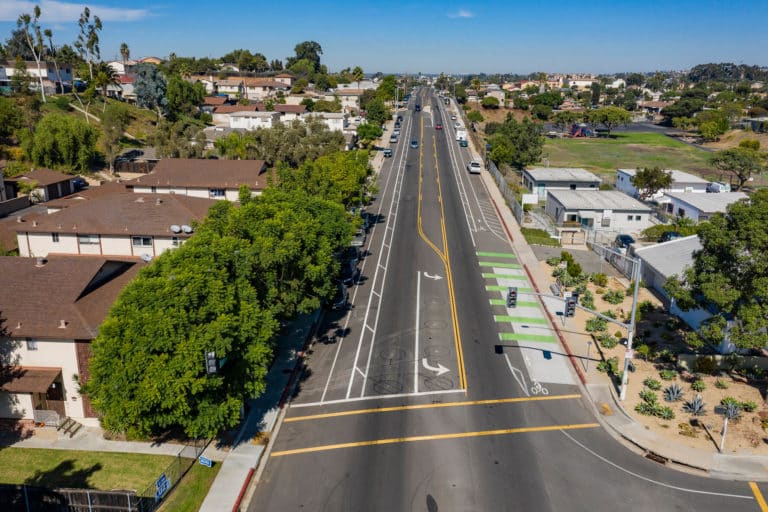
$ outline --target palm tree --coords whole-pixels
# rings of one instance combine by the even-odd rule
[[[94,70],[93,87],[102,89],[102,94],[106,99],[107,93],[108,85],[119,85],[119,80],[118,75],[114,68],[103,62],[99,62]],[[106,107],[106,101],[105,99],[104,108]]]
[[[364,78],[364,74],[363,69],[359,66],[355,66],[355,67],[352,71],[352,75],[353,79],[357,82],[358,86],[358,90],[360,86],[360,81]]]
[[[120,46],[120,50],[119,50],[122,58],[122,62],[125,69],[125,65],[126,61],[130,58],[130,50],[127,44],[128,43],[123,42]]]

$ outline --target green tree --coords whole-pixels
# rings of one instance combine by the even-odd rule
[[[737,190],[740,190],[744,185],[754,174],[758,174],[765,171],[765,166],[762,158],[759,152],[754,150],[740,147],[722,150],[717,152],[710,157],[710,163],[719,170],[731,173],[738,182]]]
[[[6,138],[12,136],[14,132],[23,126],[23,113],[12,99],[0,96],[0,138]]]
[[[383,132],[382,128],[378,125],[369,123],[363,123],[358,126],[356,130],[357,135],[362,144],[366,147],[373,141],[377,139],[382,136]]]
[[[537,104],[533,106],[531,111],[532,115],[535,119],[543,120],[544,121],[548,120],[552,113],[552,108],[546,105],[541,104]]]
[[[646,78],[640,73],[630,73],[625,80],[627,86],[642,86]]]
[[[454,93],[456,101],[460,104],[466,104],[468,96],[465,87],[461,84],[457,83],[455,86]]]
[[[619,126],[623,126],[629,124],[631,121],[631,116],[625,109],[617,107],[609,106],[587,112],[586,117],[588,122],[594,125],[603,125],[609,132]]]
[[[110,66],[103,62],[96,63],[94,70],[94,74],[91,85],[95,88],[101,90],[102,96],[106,98],[107,94],[107,90],[110,85],[115,85],[119,84],[119,80],[117,72]],[[105,101],[105,107],[106,105],[106,99]]]
[[[94,78],[93,68],[94,64],[100,60],[100,39],[99,34],[102,29],[102,23],[99,17],[95,15],[92,20],[90,9],[86,6],[78,19],[79,33],[74,45],[75,48],[83,61],[87,62],[90,80]]]
[[[20,56],[17,56],[15,60],[14,69],[14,73],[10,81],[10,87],[13,94],[25,95],[29,94],[30,89],[31,79],[24,61]]]
[[[112,103],[105,108],[101,118],[101,126],[103,134],[101,140],[102,148],[109,164],[109,169],[112,174],[114,171],[114,164],[115,158],[119,155],[121,148],[120,142],[125,131],[130,121],[130,116],[128,108],[123,103]]]
[[[39,24],[39,19],[41,15],[41,10],[39,5],[35,5],[32,14],[21,14],[17,20],[17,27],[23,31],[25,41],[29,48],[37,66],[40,91],[43,103],[45,103],[46,99],[41,62],[44,57],[44,53],[46,49],[43,40],[41,28]]]
[[[601,89],[601,85],[597,82],[593,82],[590,87],[591,93],[591,105],[595,106],[600,103]]]
[[[526,118],[521,122],[517,122],[510,112],[502,124],[489,139],[492,147],[490,155],[491,159],[498,164],[504,163],[519,169],[536,162],[540,160],[544,143],[543,130],[543,125],[531,121]]]
[[[363,69],[359,66],[355,66],[355,67],[352,71],[352,77],[359,87],[360,82],[364,79],[364,73]]]
[[[221,158],[226,159],[235,159],[239,160],[243,159],[247,159],[249,142],[249,138],[242,134],[237,132],[233,132],[226,136],[218,139],[214,142],[214,146]]]
[[[136,96],[137,105],[142,108],[146,108],[157,112],[158,118],[162,115],[166,114],[168,110],[167,85],[166,79],[157,67],[151,64],[141,63],[136,68],[136,77],[134,83],[134,89]]]
[[[201,158],[205,144],[205,137],[200,125],[187,117],[174,122],[166,119],[161,119],[153,133],[149,137],[149,143],[155,147],[159,156],[165,158]]]
[[[467,118],[470,122],[475,123],[479,123],[484,121],[484,117],[483,116],[480,112],[476,110],[471,111],[467,113]]]
[[[366,104],[366,120],[369,122],[380,126],[390,119],[392,115],[390,110],[387,108],[382,100],[378,98],[375,98]]]
[[[199,106],[203,103],[206,93],[205,88],[202,83],[197,82],[193,84],[177,75],[172,75],[168,80],[166,88],[167,109],[168,115],[171,119],[176,119],[181,115],[197,115],[199,112]]]
[[[482,100],[481,105],[482,107],[488,109],[498,109],[500,105],[498,98],[490,96],[487,96]]]
[[[386,75],[380,81],[376,91],[376,95],[383,101],[393,101],[395,98],[395,90],[397,86],[396,79],[394,75]],[[400,95],[400,99],[402,99],[402,95]]]
[[[681,276],[672,276],[664,287],[683,310],[701,307],[714,311],[714,316],[702,326],[700,334],[692,337],[695,344],[719,345],[727,335],[737,347],[763,349],[766,344],[766,330],[768,326],[768,281],[765,270],[768,266],[768,239],[765,235],[768,222],[768,189],[763,189],[754,193],[748,201],[739,201],[728,206],[725,214],[716,214],[698,229],[702,250],[694,254],[694,264]]]
[[[124,65],[130,58],[130,50],[128,44],[122,41],[119,51]]]
[[[97,155],[96,150],[98,131],[79,119],[65,114],[51,114],[45,115],[37,125],[31,138],[25,142],[24,148],[29,158],[37,165],[52,168],[63,168],[74,171],[87,171]]]
[[[555,127],[560,130],[563,135],[567,128],[576,123],[582,120],[583,116],[580,113],[572,111],[560,111],[555,113],[552,117],[552,121]]]
[[[640,169],[638,168],[634,176],[630,178],[631,183],[638,191],[640,198],[644,200],[654,196],[657,192],[663,189],[669,189],[673,183],[672,173],[664,171],[660,167],[656,166],[651,168],[647,167]]]
[[[309,85],[308,80],[304,78],[300,78],[295,81],[291,89],[291,93],[296,94],[300,94],[304,92]]]
[[[316,72],[320,70],[320,56],[323,52],[321,45],[314,41],[305,41],[296,45],[294,49],[295,56],[286,58],[286,67],[290,69],[298,62],[302,60],[306,60],[310,63],[312,72]]]

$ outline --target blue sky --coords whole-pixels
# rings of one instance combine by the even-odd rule
[[[101,37],[102,57],[106,60],[118,57],[120,42],[128,43],[133,57],[178,55],[218,57],[237,47],[263,53],[269,59],[291,56],[296,43],[306,40],[318,41],[324,50],[322,61],[333,71],[360,64],[366,72],[441,72],[457,73],[498,72],[525,73],[537,71],[560,72],[609,72],[684,69],[700,63],[724,61],[768,66],[768,0],[734,1],[696,0],[585,0],[467,1],[463,2],[431,0],[404,2],[253,0],[206,1],[198,0],[102,0],[88,4],[94,14],[101,16],[104,26]],[[71,43],[77,35],[77,19],[84,3],[46,0],[39,3],[43,11],[42,25],[53,29],[56,44]],[[32,11],[35,2],[24,0],[0,0],[0,39],[6,39],[20,13]]]

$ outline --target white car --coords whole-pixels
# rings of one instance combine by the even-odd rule
[[[457,118],[458,117],[454,114],[452,115],[451,116],[451,120],[456,120]]]
[[[454,128],[458,130],[458,129],[462,129],[462,125],[461,123],[457,121],[454,125]]]
[[[473,160],[467,164],[467,169],[469,173],[476,174],[480,174],[482,170],[482,163],[478,160]]]

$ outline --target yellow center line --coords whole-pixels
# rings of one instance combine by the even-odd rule
[[[566,394],[562,395],[555,395],[528,397],[520,397],[500,399],[490,399],[470,401],[461,401],[441,403],[418,404],[353,410],[292,417],[285,418],[283,422],[295,422],[338,417],[389,412],[441,408],[469,406],[513,403],[539,401],[575,399],[581,398],[581,394]]]
[[[420,118],[421,125],[420,126],[421,133],[420,134],[422,143],[419,148],[419,186],[418,195],[417,218],[417,222],[418,232],[421,238],[429,245],[445,265],[446,258],[442,251],[427,236],[423,230],[421,212],[422,195],[423,173],[423,118]]]
[[[584,424],[572,424],[502,429],[482,431],[439,434],[405,437],[401,437],[366,441],[334,444],[272,452],[270,457],[276,457],[349,448],[426,441],[466,438],[524,433],[595,428],[599,427],[599,423],[586,423]]]
[[[751,489],[760,508],[761,512],[768,512],[768,505],[761,492],[756,482],[748,482]]]

